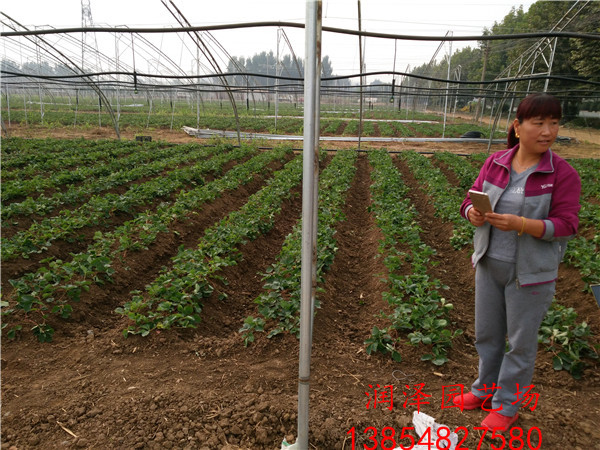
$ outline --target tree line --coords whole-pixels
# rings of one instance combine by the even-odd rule
[[[511,83],[506,82],[482,84],[483,89],[476,91],[480,87],[472,84],[466,89],[469,94],[459,97],[459,106],[465,106],[476,97],[496,97],[505,93],[507,89],[514,91],[515,95],[522,97],[528,92],[547,90],[561,98],[566,120],[576,117],[580,109],[600,110],[600,99],[597,86],[583,81],[599,82],[600,60],[599,42],[595,40],[572,38],[557,38],[555,43],[548,39],[548,50],[544,56],[548,60],[553,50],[551,71],[539,55],[537,60],[529,66],[525,74],[521,69],[521,75],[550,73],[553,77],[546,83],[545,79],[541,79]],[[539,38],[479,41],[477,47],[466,47],[452,54],[450,61],[450,80],[477,82],[487,82],[519,75],[518,63],[525,61],[524,56],[531,54],[540,42]],[[556,24],[569,22],[561,31],[596,34],[600,32],[600,2],[590,2],[575,16],[568,12],[578,1],[537,1],[525,12],[522,7],[513,7],[503,20],[484,30],[482,35],[501,35],[551,31]],[[448,57],[440,61],[416,67],[410,74],[445,79],[448,73]],[[414,85],[443,89],[447,83],[430,83],[418,80]]]

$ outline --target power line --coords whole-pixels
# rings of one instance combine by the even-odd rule
[[[209,31],[250,28],[277,27],[304,28],[304,24],[292,22],[268,21],[264,22],[249,22],[220,25],[175,27],[143,28],[101,27],[81,27],[0,32],[0,36],[7,37],[54,34],[90,32],[104,33],[172,33]],[[600,40],[600,34],[563,31],[535,32],[508,34],[459,36],[409,35],[360,31],[335,27],[323,26],[323,31],[357,36],[416,41],[478,41],[538,38],[552,38],[556,37],[565,38],[576,38],[596,40]],[[11,20],[6,14],[0,13]]]

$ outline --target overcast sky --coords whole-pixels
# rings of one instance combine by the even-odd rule
[[[503,20],[513,7],[523,6],[525,12],[534,1],[500,0],[361,0],[362,30],[396,34],[445,36],[449,32],[456,36],[481,35],[483,29]],[[297,0],[174,0],[178,7],[192,24],[196,26],[261,21],[305,22],[306,2]],[[159,0],[90,0],[92,17],[95,26],[174,27],[178,24]],[[1,11],[29,28],[49,26],[57,28],[82,26],[81,0],[4,0]],[[368,38],[364,44],[366,71],[395,70],[401,71],[429,62],[440,44],[436,42],[416,41],[398,41]],[[230,55],[248,57],[265,50],[277,51],[277,28],[251,29],[212,32],[214,36]],[[359,69],[358,37],[323,33],[323,55],[329,55],[335,73],[341,75],[357,73]],[[358,0],[323,0],[323,26],[358,29]],[[190,53],[191,44],[171,35],[153,35],[151,40],[187,71],[191,70],[194,56]],[[304,58],[304,30],[287,28],[285,31],[297,56]],[[115,44],[115,38],[108,35],[97,35],[107,54],[118,50],[123,60],[127,59],[126,43]],[[139,70],[150,70],[152,62],[140,62],[144,58],[139,54],[137,63]],[[468,45],[475,47],[477,42],[453,42],[452,51]],[[15,58],[15,48],[3,45],[2,54]],[[450,44],[446,43],[439,49],[438,60],[450,51]],[[280,42],[281,55],[290,53],[285,42]],[[31,58],[20,54],[16,60]]]

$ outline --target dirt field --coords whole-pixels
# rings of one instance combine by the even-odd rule
[[[71,127],[51,128],[36,126],[25,127],[18,124],[14,124],[8,128],[9,136],[31,138],[43,138],[48,137],[57,138],[116,139],[115,130],[109,127],[86,129],[78,127]],[[562,127],[558,135],[573,138],[574,142],[563,144],[556,143],[552,148],[565,158],[580,157],[600,158],[600,130],[588,129],[569,129]],[[374,148],[387,148],[394,150],[415,149],[419,151],[435,151],[442,150],[460,153],[487,152],[487,144],[416,143],[409,142],[405,143],[363,143],[361,147]],[[175,143],[198,142],[197,138],[187,134],[182,130],[155,129],[142,131],[124,129],[119,131],[122,139],[129,140],[135,139],[135,135],[149,135],[155,140],[160,140]],[[355,148],[357,143],[345,142],[325,142],[323,148]],[[504,145],[493,145],[491,151],[503,149]],[[301,142],[296,142],[294,146],[302,148]],[[268,146],[276,143],[269,141]]]
[[[165,234],[148,251],[130,257],[130,270],[117,269],[114,284],[93,288],[77,306],[72,319],[57,323],[54,342],[40,345],[28,332],[15,341],[2,341],[2,449],[59,449],[70,448],[109,449],[278,449],[284,437],[294,443],[297,424],[298,341],[293,337],[281,335],[269,340],[259,335],[256,342],[245,348],[238,332],[244,318],[254,310],[253,300],[263,288],[260,275],[273,261],[301,211],[300,197],[287,202],[272,231],[243,247],[243,261],[225,272],[229,285],[219,285],[217,291],[227,293],[227,300],[219,300],[216,295],[206,300],[202,326],[196,330],[173,331],[123,338],[124,319],[113,311],[128,300],[133,289],[143,289],[181,245],[194,245],[206,228],[240,206],[265,183],[265,178],[257,178],[254,182],[211,203],[191,221],[177,226],[176,233]],[[365,428],[393,427],[398,435],[410,422],[415,406],[402,406],[414,385],[424,383],[423,393],[431,395],[420,409],[453,429],[463,425],[470,432],[462,448],[477,449],[483,412],[441,407],[443,386],[462,384],[467,388],[477,375],[477,358],[474,346],[473,273],[469,261],[470,248],[457,252],[449,244],[450,225],[435,217],[410,170],[400,160],[396,163],[411,191],[411,199],[418,209],[423,241],[438,251],[430,274],[451,288],[444,295],[455,307],[451,319],[466,332],[455,341],[448,363],[440,368],[419,360],[420,352],[407,343],[402,351],[403,362],[397,363],[382,355],[366,355],[364,342],[374,325],[381,323],[376,313],[385,306],[381,294],[386,290],[378,275],[386,272],[376,249],[381,236],[367,207],[370,203],[370,168],[364,155],[360,156],[344,210],[346,218],[337,228],[338,252],[319,298],[322,305],[315,317],[311,376],[310,449],[352,449],[349,431],[354,426],[362,449]],[[523,409],[517,426],[526,434],[537,426],[543,436],[540,449],[600,450],[600,363],[592,363],[580,381],[552,369],[552,355],[540,348],[533,382],[540,397],[536,410]],[[581,321],[587,321],[594,332],[593,342],[599,344],[600,311],[592,295],[585,293],[577,270],[561,265],[557,290],[559,302],[575,308]],[[559,154],[569,157],[600,157],[599,143],[585,142],[554,147]],[[368,395],[376,385],[394,385],[392,411],[385,407],[367,408]],[[54,136],[54,130],[38,130],[42,136],[110,138],[111,130],[81,132],[62,129]],[[152,132],[153,139],[174,142],[196,141],[180,131]],[[480,147],[436,145],[402,146],[419,150],[486,151]],[[10,134],[34,137],[35,131],[13,128]],[[23,268],[15,265],[1,279],[8,280]],[[500,447],[500,442],[486,439],[482,448]]]

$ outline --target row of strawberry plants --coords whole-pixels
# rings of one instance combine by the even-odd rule
[[[233,212],[206,231],[196,248],[180,248],[176,256],[172,258],[171,268],[164,268],[156,279],[146,286],[146,292],[135,291],[131,300],[116,311],[129,318],[132,324],[127,327],[123,334],[137,334],[146,335],[155,329],[167,329],[173,327],[195,327],[201,322],[202,299],[211,295],[213,288],[210,280],[220,278],[218,272],[225,267],[237,264],[241,256],[239,247],[249,240],[253,240],[271,229],[285,199],[291,197],[293,188],[300,182],[302,175],[302,156],[298,155],[268,181],[266,186],[251,196],[243,207]]]
[[[479,167],[476,167],[469,163],[465,158],[453,153],[447,152],[437,152],[432,156],[436,160],[442,162],[447,165],[458,178],[461,189],[466,193],[472,186],[479,173]]]
[[[384,256],[384,263],[388,270],[387,278],[389,290],[383,297],[393,309],[391,313],[380,314],[392,323],[389,327],[381,329],[374,327],[370,338],[366,342],[368,354],[378,351],[389,353],[394,360],[401,361],[399,348],[403,338],[399,333],[408,333],[407,337],[412,345],[425,345],[428,351],[420,359],[430,361],[437,365],[442,365],[448,360],[447,353],[452,344],[452,339],[463,332],[459,329],[451,331],[449,313],[453,306],[440,295],[439,289],[448,289],[437,279],[432,279],[426,271],[433,263],[430,258],[436,251],[424,243],[420,237],[421,229],[418,223],[418,213],[408,197],[409,188],[405,185],[389,154],[384,151],[374,151],[369,153],[369,160],[373,168],[372,176],[373,183],[371,187],[372,201],[371,209],[375,215],[377,224],[384,236],[379,248],[380,253]]]
[[[240,331],[246,345],[254,341],[254,332],[269,330],[267,337],[269,338],[286,331],[297,336],[299,332],[301,288],[301,262],[302,222],[300,218],[292,231],[287,237],[276,262],[271,265],[263,275],[264,284],[263,291],[254,301],[258,306],[258,317],[250,316],[246,318]],[[334,236],[336,224],[344,218],[342,208],[345,202],[346,194],[353,180],[356,170],[357,153],[353,151],[343,151],[337,153],[320,176],[319,185],[319,195],[316,278],[318,285],[324,281],[324,275],[333,262],[337,248]],[[315,299],[315,307],[319,308],[319,302]]]
[[[67,189],[49,196],[42,194],[35,198],[29,197],[22,201],[3,206],[1,216],[4,221],[3,226],[13,225],[14,221],[7,220],[17,215],[25,215],[36,214],[40,217],[51,212],[56,208],[81,202],[91,195],[103,192],[142,178],[157,175],[170,168],[175,168],[181,165],[208,158],[218,151],[217,147],[202,148],[197,145],[181,145],[167,148],[154,152],[140,152],[125,158],[95,167],[83,167],[74,171],[68,171],[70,181],[84,181],[78,185],[69,185]],[[46,183],[40,183],[37,190],[65,183],[65,176],[61,173],[45,179]]]
[[[586,159],[576,159],[568,161],[578,172],[582,180],[582,194],[587,197],[600,199],[600,160],[588,158]]]
[[[598,217],[600,217],[600,160],[588,159],[569,160],[579,174],[582,185],[582,207],[579,214],[582,226],[598,227]]]
[[[600,235],[597,230],[591,239],[587,239],[582,236],[578,236],[569,241],[565,255],[565,262],[577,268],[581,274],[583,280],[586,284],[586,289],[591,292],[590,285],[600,284]]]
[[[76,167],[89,164],[95,164],[99,161],[109,160],[135,151],[141,147],[146,148],[159,148],[159,143],[147,143],[141,144],[130,141],[120,141],[116,143],[111,141],[75,140],[39,139],[34,140],[17,138],[11,138],[6,140],[3,150],[2,177],[7,179],[28,177],[40,173],[50,172],[67,167]]]
[[[71,303],[79,300],[83,292],[88,290],[91,283],[102,284],[111,280],[113,262],[118,259],[126,263],[125,257],[129,252],[147,249],[160,232],[169,232],[169,226],[176,221],[182,221],[194,214],[206,203],[220,196],[222,192],[234,190],[253,179],[255,174],[263,172],[269,163],[276,160],[283,160],[291,150],[281,148],[270,152],[261,153],[244,163],[237,165],[220,178],[203,186],[187,191],[182,191],[174,202],[161,204],[156,211],[141,214],[111,232],[105,233],[97,232],[92,243],[86,251],[73,255],[72,261],[55,260],[33,272],[28,273],[16,280],[10,280],[13,290],[8,301],[3,304],[3,315],[11,314],[16,311],[24,312],[28,321],[33,324],[32,329],[40,341],[50,340],[54,331],[46,322],[49,314],[56,314],[65,318],[69,316],[72,310]],[[241,159],[257,151],[253,148],[243,146],[221,156],[223,161]],[[9,337],[23,327],[18,325],[7,330]]]
[[[76,167],[61,166],[59,170],[47,170],[30,178],[20,176],[13,180],[8,180],[3,187],[2,201],[3,205],[8,201],[16,197],[29,195],[49,189],[59,189],[63,186],[69,186],[73,183],[84,182],[122,170],[130,168],[178,153],[176,147],[172,146],[166,149],[158,150],[154,148],[145,148],[121,157],[115,156],[98,161],[91,165],[80,164]]]
[[[588,366],[586,360],[595,360],[599,359],[598,346],[594,347],[589,343],[588,339],[593,333],[586,321],[577,323],[577,314],[574,308],[562,306],[555,299],[543,320],[538,333],[538,342],[544,345],[545,349],[553,354],[553,369],[558,370],[567,370],[576,380],[582,377],[584,369]]]
[[[586,197],[584,193],[581,200],[581,209],[579,212],[579,217],[581,225],[585,227],[589,227],[593,228],[598,226],[598,217],[600,217],[600,200],[596,197]]]
[[[569,241],[564,260],[579,270],[586,285],[587,290],[591,291],[589,285],[600,284],[600,235],[598,227],[600,214],[600,161],[591,159],[579,159],[569,161],[576,169],[580,176],[582,184],[581,202],[581,208],[579,212],[580,224],[580,230],[584,232],[588,229],[593,231],[593,236],[589,238],[580,235]]]
[[[440,169],[434,166],[428,158],[413,151],[402,152],[399,156],[402,160],[406,162],[424,191],[428,194],[433,203],[435,211],[435,215],[443,220],[451,222],[454,228],[450,241],[455,249],[459,249],[470,243],[473,236],[473,227],[460,216],[459,206],[464,198],[464,192],[460,187],[452,186]]]
[[[2,239],[2,261],[15,258],[19,256],[26,258],[33,253],[39,253],[51,246],[54,241],[60,238],[69,238],[76,231],[84,227],[101,225],[116,212],[120,211],[132,214],[137,207],[154,203],[157,198],[167,197],[177,190],[192,186],[205,184],[203,176],[221,167],[210,159],[198,163],[192,166],[170,171],[165,176],[153,179],[141,184],[132,185],[123,195],[113,194],[95,195],[90,198],[87,203],[73,210],[63,210],[57,215],[32,224],[30,228],[19,232],[8,239]]]

